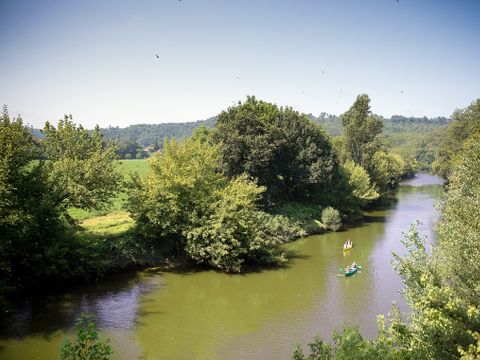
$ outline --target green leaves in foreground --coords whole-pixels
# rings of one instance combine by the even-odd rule
[[[75,342],[71,342],[70,339],[66,339],[61,350],[61,360],[111,360],[113,352],[109,343],[109,338],[102,342],[98,337],[96,327],[90,316],[86,314],[82,314],[78,319],[76,323],[76,335],[77,337]]]

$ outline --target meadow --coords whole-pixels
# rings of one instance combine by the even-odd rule
[[[128,213],[123,207],[126,201],[128,194],[128,183],[131,179],[133,174],[144,175],[149,171],[148,159],[142,159],[138,160],[134,160],[119,160],[115,161],[117,166],[122,174],[126,183],[125,189],[118,193],[117,197],[113,201],[110,207],[105,211],[100,212],[94,211],[87,211],[82,209],[74,208],[69,209],[70,216],[79,222],[82,227],[89,232],[97,234],[118,234],[127,231],[133,225],[133,220],[129,217]]]

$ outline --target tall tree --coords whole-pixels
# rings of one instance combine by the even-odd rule
[[[53,203],[53,194],[49,191],[48,180],[48,173],[42,163],[33,161],[39,156],[39,149],[30,132],[23,124],[22,119],[18,117],[11,120],[5,105],[0,121],[0,294],[1,298],[2,287],[21,287],[34,280],[54,271],[57,256],[61,258],[62,246],[54,246],[59,236],[63,233],[57,209]]]
[[[115,147],[112,142],[105,144],[98,126],[90,133],[83,127],[74,125],[71,115],[59,121],[56,128],[47,122],[43,130],[45,136],[42,142],[45,153],[50,161],[46,165],[49,169],[49,180],[53,193],[56,197],[56,205],[60,207],[66,216],[66,208],[75,207],[88,210],[102,210],[106,208],[118,191],[122,181],[122,177],[112,161],[116,158]]]
[[[436,158],[432,166],[435,173],[444,178],[444,179],[448,179],[452,172],[453,166],[453,159],[461,150],[466,139],[474,133],[480,132],[480,99],[478,99],[465,109],[458,110],[452,115],[453,121],[449,125],[442,144],[437,151]]]
[[[454,168],[450,180],[442,211],[442,216],[438,227],[439,235],[439,250],[438,254],[445,274],[449,278],[449,282],[456,287],[457,291],[461,294],[480,310],[480,277],[477,270],[480,262],[480,148],[480,132],[472,134],[464,143],[462,150],[453,158]]]
[[[367,94],[360,94],[357,98],[351,108],[341,116],[343,128],[343,135],[344,139],[343,144],[346,152],[349,159],[353,160],[355,164],[360,165],[366,169],[371,176],[373,166],[372,163],[373,155],[382,148],[381,136],[383,129],[383,120],[379,116],[373,115],[370,110],[370,100]]]
[[[266,186],[265,200],[273,202],[283,199],[303,198],[307,197],[330,181],[338,164],[327,135],[305,115],[299,113],[290,108],[280,108],[273,104],[258,100],[254,97],[248,97],[244,103],[240,102],[236,105],[221,113],[218,117],[216,130],[213,134],[213,141],[220,144],[223,169],[228,176],[232,177],[245,172],[258,180],[259,185]]]

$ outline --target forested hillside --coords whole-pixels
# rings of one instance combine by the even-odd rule
[[[443,117],[430,118],[424,117],[408,117],[395,115],[390,118],[382,118],[384,123],[384,141],[387,148],[406,157],[414,158],[418,163],[420,169],[430,170],[435,154],[435,150],[438,146],[441,138],[441,133],[451,119]],[[133,125],[125,128],[113,127],[101,129],[106,139],[116,139],[123,149],[125,143],[136,142],[141,147],[146,147],[152,145],[162,147],[165,138],[183,139],[191,135],[196,127],[214,128],[218,117],[212,117],[206,120],[182,123],[146,124]],[[321,126],[325,132],[331,136],[339,136],[342,132],[342,123],[339,116],[322,113],[317,117],[311,114],[307,115],[309,119]],[[118,154],[123,158],[123,151]],[[136,154],[132,153],[132,159]]]
[[[208,128],[214,127],[216,122],[216,117],[210,117],[212,118],[192,122],[178,123],[145,124],[138,124],[129,126],[125,128],[111,127],[100,129],[106,139],[114,139],[118,141],[132,141],[137,142],[140,146],[145,147],[153,144],[157,142],[162,146],[164,138],[169,138],[182,139],[191,135],[195,129],[201,126]]]
[[[387,148],[403,156],[415,159],[418,163],[419,169],[429,170],[435,156],[435,150],[438,146],[442,136],[442,132],[451,119],[444,117],[429,118],[425,117],[407,117],[399,115],[395,115],[390,118],[383,118],[384,126],[383,138]],[[201,126],[208,128],[213,128],[217,121],[217,116],[203,120],[181,123],[142,124],[132,125],[125,128],[111,127],[100,129],[106,139],[112,139],[117,141],[117,153],[121,159],[138,158],[143,158],[148,155],[141,149],[152,145],[155,151],[163,146],[165,138],[183,139],[191,135],[195,129]],[[342,124],[339,116],[324,113],[320,113],[318,117],[308,113],[308,118],[321,126],[324,131],[331,136],[339,136],[342,132]],[[33,134],[38,137],[43,136],[38,129],[32,129]]]

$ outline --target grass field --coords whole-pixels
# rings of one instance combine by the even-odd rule
[[[100,234],[109,234],[121,232],[128,230],[133,223],[133,220],[129,217],[127,212],[122,208],[127,198],[127,193],[125,189],[115,198],[112,205],[107,211],[101,212],[93,212],[75,208],[69,209],[69,213],[74,219],[79,221],[84,228],[89,231]],[[116,161],[123,176],[126,181],[130,180],[132,174],[145,175],[149,169],[148,160],[143,159],[141,160],[126,160]]]

